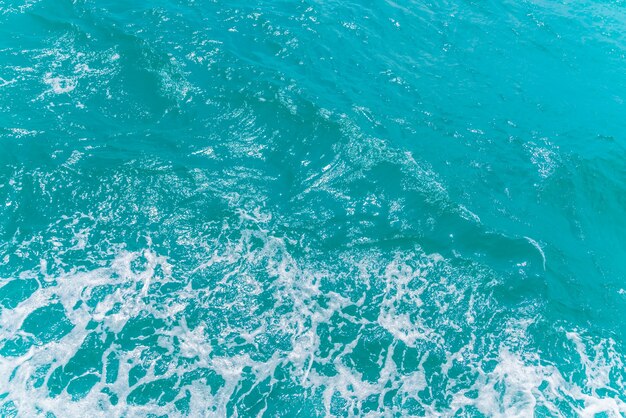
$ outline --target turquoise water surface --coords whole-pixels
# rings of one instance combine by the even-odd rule
[[[142,2],[114,0],[0,0],[0,417],[210,417],[235,416],[626,417],[626,4],[621,1],[586,0],[292,1],[155,0]]]

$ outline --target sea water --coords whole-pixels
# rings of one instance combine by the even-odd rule
[[[0,417],[282,416],[617,417],[626,415],[626,6],[622,1],[578,0],[295,1],[150,0],[0,0]]]

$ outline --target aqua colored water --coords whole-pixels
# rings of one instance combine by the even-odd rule
[[[580,0],[303,1],[105,0],[0,0],[0,417],[282,416],[626,417],[626,10],[622,1]]]

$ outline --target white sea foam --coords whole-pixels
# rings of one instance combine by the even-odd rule
[[[540,138],[533,142],[529,142],[524,146],[529,153],[531,161],[535,166],[540,176],[544,179],[549,178],[557,169],[560,159],[558,152],[559,148],[553,144],[546,138]]]
[[[71,78],[61,77],[57,76],[53,78],[52,73],[47,73],[44,77],[43,82],[50,86],[53,93],[58,94],[63,94],[68,93],[72,91],[76,88],[76,80]]]
[[[478,318],[499,309],[486,293],[475,290],[484,283],[453,271],[443,256],[426,254],[419,249],[398,252],[391,258],[375,251],[344,253],[335,265],[320,265],[292,255],[290,249],[296,242],[267,232],[272,217],[259,208],[241,212],[237,235],[231,236],[227,224],[218,240],[207,242],[182,236],[179,245],[207,249],[207,259],[188,272],[194,277],[216,277],[210,286],[184,284],[170,261],[150,248],[133,252],[118,250],[115,257],[103,267],[52,274],[49,264],[43,261],[38,272],[24,272],[24,277],[45,275],[47,285],[40,285],[33,295],[12,309],[3,309],[0,318],[0,332],[4,340],[26,335],[20,327],[34,310],[59,302],[74,329],[57,341],[31,346],[26,353],[12,357],[0,357],[0,389],[24,416],[34,416],[49,411],[58,416],[71,416],[88,409],[93,416],[141,416],[149,413],[181,415],[174,403],[189,395],[189,415],[225,416],[231,399],[246,397],[244,380],[276,383],[276,371],[288,369],[290,385],[300,386],[307,396],[319,396],[327,414],[349,411],[355,415],[365,415],[364,405],[373,398],[377,404],[369,415],[402,413],[404,402],[418,402],[427,416],[451,416],[470,405],[488,416],[529,416],[540,406],[558,416],[564,403],[582,417],[601,411],[618,416],[626,411],[624,402],[615,394],[600,392],[610,384],[623,389],[622,382],[609,379],[612,373],[624,367],[612,341],[595,343],[575,332],[566,333],[584,368],[585,381],[575,381],[537,353],[517,347],[524,346],[533,314],[523,313],[493,340],[487,354],[479,349],[490,336],[481,331]],[[89,371],[99,377],[92,389],[74,401],[66,386],[60,395],[50,398],[47,385],[35,386],[33,378],[39,373],[49,380],[57,367],[69,364],[89,335],[94,332],[104,341],[108,332],[121,336],[127,324],[147,315],[163,322],[155,331],[157,345],[173,358],[160,370],[153,342],[144,344],[140,339],[130,346],[115,341],[103,350],[101,368]],[[173,401],[160,404],[154,400],[143,406],[132,402],[132,393],[143,385],[170,378],[177,393]],[[375,339],[386,341],[372,364],[378,370],[369,377],[354,362],[362,353],[366,330],[376,330]],[[190,326],[186,309],[193,305],[212,311],[219,300],[221,332],[209,321]],[[224,380],[214,392],[202,379],[180,384],[183,374],[200,369],[208,369]],[[438,406],[419,395],[433,386],[433,379],[443,379],[437,389],[451,401]],[[343,332],[343,324],[356,330],[350,340],[339,343],[328,340],[323,331]],[[118,377],[112,382],[106,380],[109,354],[119,357]],[[287,344],[268,352],[263,347],[267,338],[286,338]],[[350,309],[377,311],[371,320],[345,313]],[[436,375],[426,369],[426,362],[439,356],[443,362]],[[174,294],[159,294],[160,285],[183,284]],[[133,367],[140,366],[147,372],[135,382],[128,381]],[[83,235],[73,241],[80,247],[89,233],[77,222],[74,228]],[[272,298],[272,309],[259,309],[263,294]],[[448,339],[455,335],[461,343],[453,350]],[[114,405],[104,391],[115,393],[120,400]],[[228,315],[243,315],[244,322],[233,322]],[[246,350],[228,355],[228,349],[247,346]],[[461,365],[468,371],[459,375],[451,371]],[[403,347],[416,350],[408,359]],[[234,344],[234,336],[246,342],[244,346]],[[378,295],[373,302],[366,302],[366,295]],[[404,362],[410,360],[416,365],[408,370]],[[333,369],[333,374],[321,371],[324,366]],[[330,286],[333,281],[349,287]],[[392,395],[393,405],[384,403]]]
[[[525,236],[524,238],[534,247],[536,248],[540,255],[542,259],[542,264],[544,271],[546,268],[546,257],[544,252],[542,248],[538,242],[533,239],[529,237]]]

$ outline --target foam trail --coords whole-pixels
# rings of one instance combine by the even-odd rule
[[[524,238],[532,245],[537,249],[542,258],[542,263],[543,269],[545,272],[546,266],[546,257],[544,252],[538,242],[529,237],[525,236]]]

